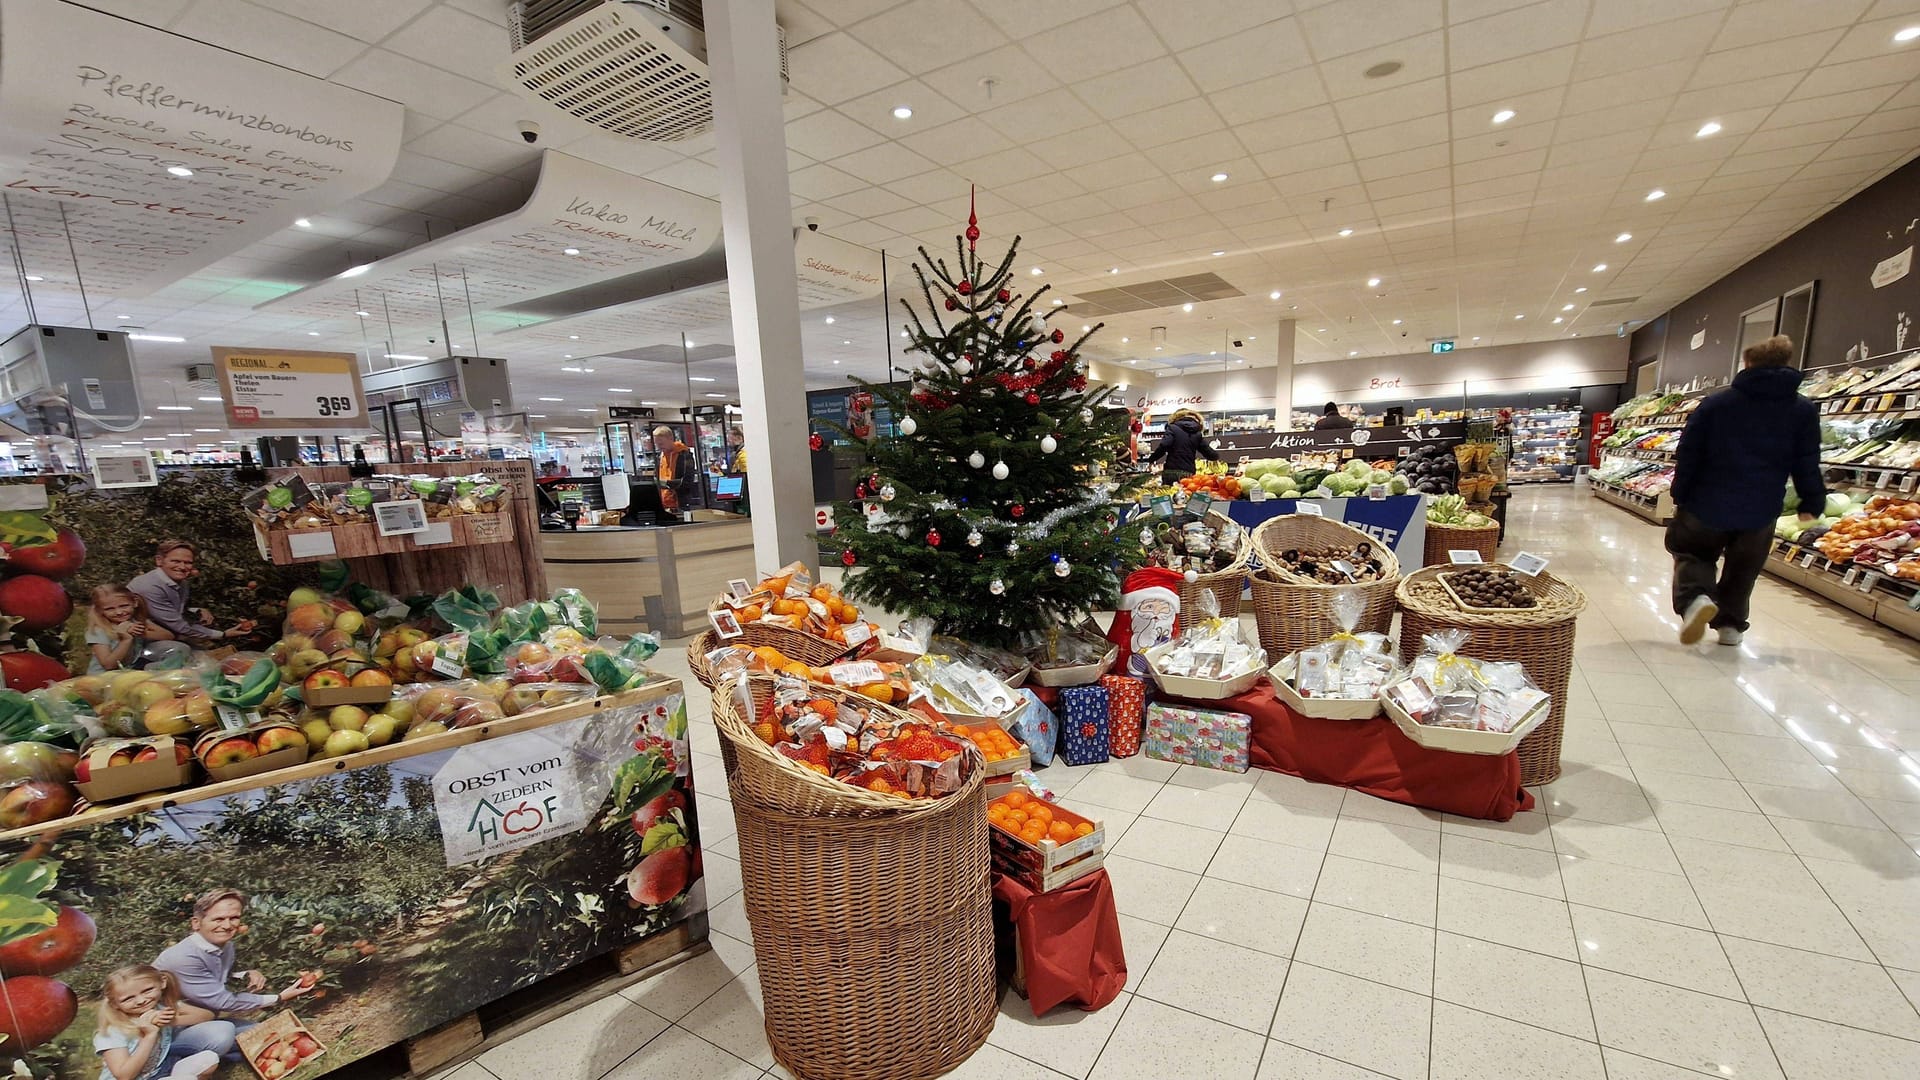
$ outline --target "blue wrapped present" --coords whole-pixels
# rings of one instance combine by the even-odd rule
[[[1063,737],[1062,756],[1068,765],[1093,764],[1109,760],[1109,699],[1107,689],[1099,684],[1064,688],[1060,692]]]
[[[1052,762],[1059,735],[1059,725],[1055,715],[1032,690],[1023,688],[1017,692],[1028,702],[1026,708],[1021,711],[1012,728],[1012,734],[1026,745],[1035,766],[1046,766]]]

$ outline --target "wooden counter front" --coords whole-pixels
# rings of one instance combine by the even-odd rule
[[[666,638],[698,633],[707,626],[705,610],[714,597],[724,594],[728,579],[755,577],[751,520],[743,516],[696,510],[694,523],[652,528],[615,527],[539,533],[542,565],[549,589],[577,588],[597,605],[602,631],[622,636],[643,630]]]

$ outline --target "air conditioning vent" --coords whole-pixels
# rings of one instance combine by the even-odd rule
[[[1594,309],[1632,304],[1638,302],[1641,297],[1633,296],[1631,297],[1615,298],[1591,301],[1587,306],[1589,310]]]
[[[1175,278],[1135,283],[1118,287],[1078,292],[1068,305],[1076,316],[1102,316],[1155,308],[1243,296],[1244,292],[1212,272]]]
[[[510,36],[514,51],[502,71],[518,92],[599,129],[637,140],[667,142],[684,140],[708,130],[712,124],[712,96],[701,5],[695,0],[526,0],[510,8]],[[781,33],[780,60],[783,85],[787,79],[785,38]]]

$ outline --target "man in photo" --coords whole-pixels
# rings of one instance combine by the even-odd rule
[[[127,583],[127,589],[145,600],[150,621],[166,629],[173,637],[201,649],[216,647],[226,639],[242,637],[252,629],[247,619],[226,630],[214,629],[215,618],[212,612],[190,606],[189,580],[197,574],[197,547],[190,542],[179,539],[166,539],[157,546],[154,569],[136,577]]]
[[[246,991],[237,991],[228,984],[235,978],[236,954],[234,940],[241,930],[247,897],[236,889],[215,889],[197,898],[190,921],[191,933],[158,955],[152,966],[175,977],[181,1000],[213,1012],[215,1019],[232,1020],[236,1029],[251,1027],[255,1021],[243,1017],[311,993],[312,988],[296,982],[276,994],[263,993],[268,983],[262,971],[249,970],[238,973],[245,983]]]

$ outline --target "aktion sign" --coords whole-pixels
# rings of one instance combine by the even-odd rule
[[[351,353],[287,350],[256,350],[216,346],[211,350],[230,426],[236,430],[288,433],[310,432],[318,429],[361,428],[368,426],[357,357]]]

